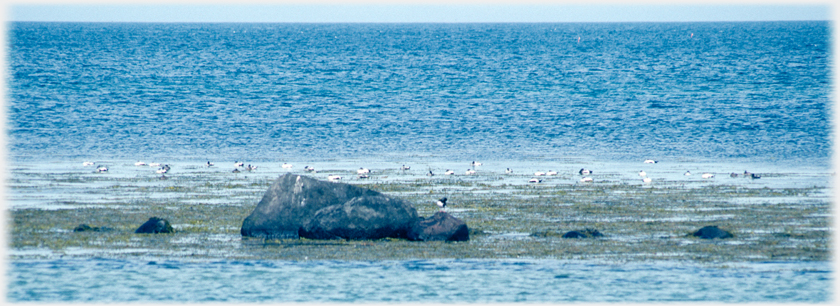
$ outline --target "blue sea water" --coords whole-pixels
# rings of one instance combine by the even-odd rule
[[[596,160],[637,161],[649,158],[733,164],[749,161],[791,169],[800,166],[829,170],[832,151],[831,28],[827,21],[797,22],[678,23],[399,24],[8,23],[7,123],[10,160],[20,162],[154,159],[200,161],[364,160],[373,162],[422,156],[442,161],[554,159],[582,155]],[[457,259],[437,261],[345,262],[123,260],[94,258],[10,261],[7,276],[9,301],[113,301],[456,302],[600,302],[703,301],[726,302],[824,302],[830,300],[831,268],[826,262],[752,263],[734,269],[662,263],[625,265],[545,260],[526,261]],[[176,286],[152,285],[175,278]]]
[[[512,302],[547,303],[574,302],[778,302],[823,303],[831,300],[830,288],[824,285],[832,280],[829,264],[823,263],[776,263],[744,264],[724,269],[672,263],[644,264],[616,264],[547,260],[425,260],[373,262],[345,261],[228,261],[206,262],[156,261],[94,259],[80,260],[21,261],[12,263],[15,274],[10,279],[9,301],[80,302],[315,302],[323,303],[356,302],[508,303]]]
[[[434,154],[449,158],[516,158],[532,155],[583,155],[619,159],[682,157],[762,160],[827,165],[831,154],[830,28],[827,21],[801,22],[673,23],[401,24],[9,23],[9,137],[11,158],[133,158],[138,155],[174,158],[270,160],[299,156],[342,158],[388,154]]]

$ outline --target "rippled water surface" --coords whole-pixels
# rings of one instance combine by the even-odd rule
[[[579,23],[557,24],[210,24],[10,23],[10,141],[12,157],[132,158],[146,156],[250,160],[284,158],[303,154],[314,157],[348,157],[422,152],[461,158],[517,158],[524,155],[588,155],[630,159],[687,156],[706,158],[739,158],[827,164],[831,149],[829,117],[830,83],[829,23],[825,22],[745,22],[736,23]]]
[[[198,302],[218,301],[231,302],[552,302],[661,302],[685,301],[746,302],[828,302],[832,295],[824,284],[831,279],[830,269],[826,263],[775,263],[745,264],[726,268],[670,263],[644,264],[613,264],[543,260],[468,260],[351,262],[337,261],[231,261],[215,262],[92,260],[17,261],[12,264],[9,280],[12,286],[8,296],[11,301],[80,301],[113,302],[139,301]]]

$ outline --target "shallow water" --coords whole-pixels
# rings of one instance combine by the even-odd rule
[[[233,261],[191,262],[166,260],[116,260],[95,258],[88,260],[15,261],[11,264],[8,279],[10,286],[8,297],[11,302],[33,301],[50,302],[72,301],[77,302],[368,302],[431,302],[435,303],[466,302],[488,303],[505,302],[682,302],[691,301],[714,302],[794,302],[823,303],[833,299],[829,284],[833,279],[830,266],[825,263],[789,263],[779,262],[734,264],[729,268],[674,262],[609,264],[592,261],[519,260],[422,260],[361,262],[357,261]]]

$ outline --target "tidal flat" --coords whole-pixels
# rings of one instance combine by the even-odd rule
[[[668,260],[713,263],[763,261],[827,261],[831,259],[831,176],[828,171],[794,172],[775,169],[756,171],[762,179],[730,177],[726,169],[715,169],[714,179],[701,179],[703,164],[688,162],[652,165],[602,164],[591,176],[595,182],[583,183],[577,165],[554,166],[557,176],[542,176],[542,183],[528,183],[535,170],[545,168],[533,162],[513,164],[521,170],[506,175],[504,168],[512,163],[486,163],[472,176],[456,170],[456,175],[443,175],[444,168],[467,169],[466,164],[416,163],[414,169],[403,171],[398,163],[381,162],[368,167],[374,172],[366,180],[356,177],[359,161],[313,163],[318,173],[303,172],[303,164],[295,164],[293,169],[282,169],[279,162],[261,162],[256,170],[233,173],[233,163],[208,168],[197,162],[174,163],[165,180],[151,168],[135,166],[130,161],[105,161],[110,170],[104,174],[75,162],[17,164],[7,182],[10,195],[7,206],[8,255],[10,259],[103,258],[194,260],[352,260],[461,259],[576,259],[621,262]],[[449,197],[448,213],[465,221],[470,229],[469,242],[414,242],[398,239],[359,241],[291,239],[278,240],[241,237],[240,227],[244,218],[250,214],[274,179],[287,172],[324,179],[329,175],[341,175],[343,182],[375,190],[411,202],[422,216],[430,216],[440,209],[433,202],[442,197]],[[177,232],[170,234],[134,234],[134,230],[152,216],[168,219]],[[692,237],[691,233],[706,225],[715,225],[734,234],[734,238],[708,240]],[[567,231],[596,228],[604,237],[587,239],[568,239],[560,237]],[[110,229],[97,232],[73,232],[81,224]],[[643,184],[637,173],[643,168],[654,181]],[[682,176],[687,167],[695,174]]]

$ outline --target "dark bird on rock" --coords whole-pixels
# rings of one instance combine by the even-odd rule
[[[447,198],[445,197],[440,199],[436,202],[436,205],[440,207],[443,210],[446,206]]]

